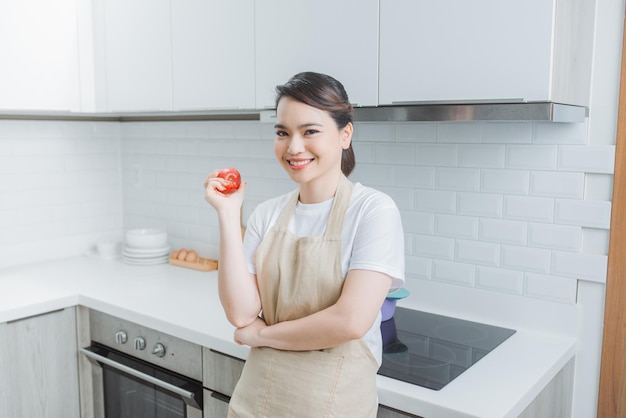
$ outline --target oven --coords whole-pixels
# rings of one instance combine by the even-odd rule
[[[81,354],[81,413],[82,417],[108,418],[203,418],[202,347],[195,344],[94,310],[83,309],[81,313],[88,317],[79,322],[79,334],[84,334],[80,341],[86,345],[78,348]]]

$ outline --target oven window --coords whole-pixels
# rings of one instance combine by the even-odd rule
[[[110,418],[116,417],[123,418],[184,418],[186,411],[185,405],[181,398],[166,391],[154,385],[142,381],[104,365],[103,370],[104,379],[105,417]]]
[[[183,399],[177,394],[102,363],[103,381],[104,410],[106,418],[186,418],[188,409]],[[202,403],[202,383],[183,377],[166,370],[103,347],[96,347],[92,346],[91,348],[110,359],[123,364],[143,373],[192,392],[196,395],[195,399]]]

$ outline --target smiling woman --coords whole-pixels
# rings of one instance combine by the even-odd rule
[[[399,212],[391,197],[378,191],[347,179],[354,166],[352,108],[342,84],[330,76],[309,72],[298,74],[277,89],[274,151],[279,163],[299,187],[294,191],[261,203],[250,216],[243,242],[239,233],[239,217],[246,184],[230,195],[219,193],[218,182],[210,175],[205,184],[207,201],[217,210],[220,229],[220,254],[218,280],[220,299],[228,319],[236,328],[234,338],[237,343],[252,347],[229,406],[231,415],[239,417],[282,416],[314,417],[343,416],[375,417],[377,409],[376,374],[382,359],[381,306],[390,288],[400,288],[404,282],[404,236]]]

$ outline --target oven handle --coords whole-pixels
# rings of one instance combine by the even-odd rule
[[[194,402],[195,395],[191,392],[149,375],[122,364],[84,348],[80,348],[80,352],[87,357],[96,361],[107,365],[116,369],[165,389]]]

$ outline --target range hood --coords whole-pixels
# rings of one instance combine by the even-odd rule
[[[550,102],[517,102],[515,103],[437,103],[402,105],[394,105],[374,107],[365,107],[355,108],[355,121],[360,122],[372,121],[383,122],[428,122],[463,121],[467,122],[474,121],[535,121],[558,122],[584,122],[588,110],[584,107]]]
[[[573,123],[584,122],[587,112],[586,107],[547,102],[488,103],[483,102],[461,103],[437,103],[387,105],[372,107],[355,107],[355,122],[428,122],[519,121],[569,122]],[[0,111],[0,119],[61,120],[117,121],[122,122],[157,121],[227,120],[260,120],[264,122],[272,122],[275,118],[275,110],[241,109],[217,110],[175,112],[171,111],[141,112],[87,113],[77,112],[15,111],[17,112]]]

